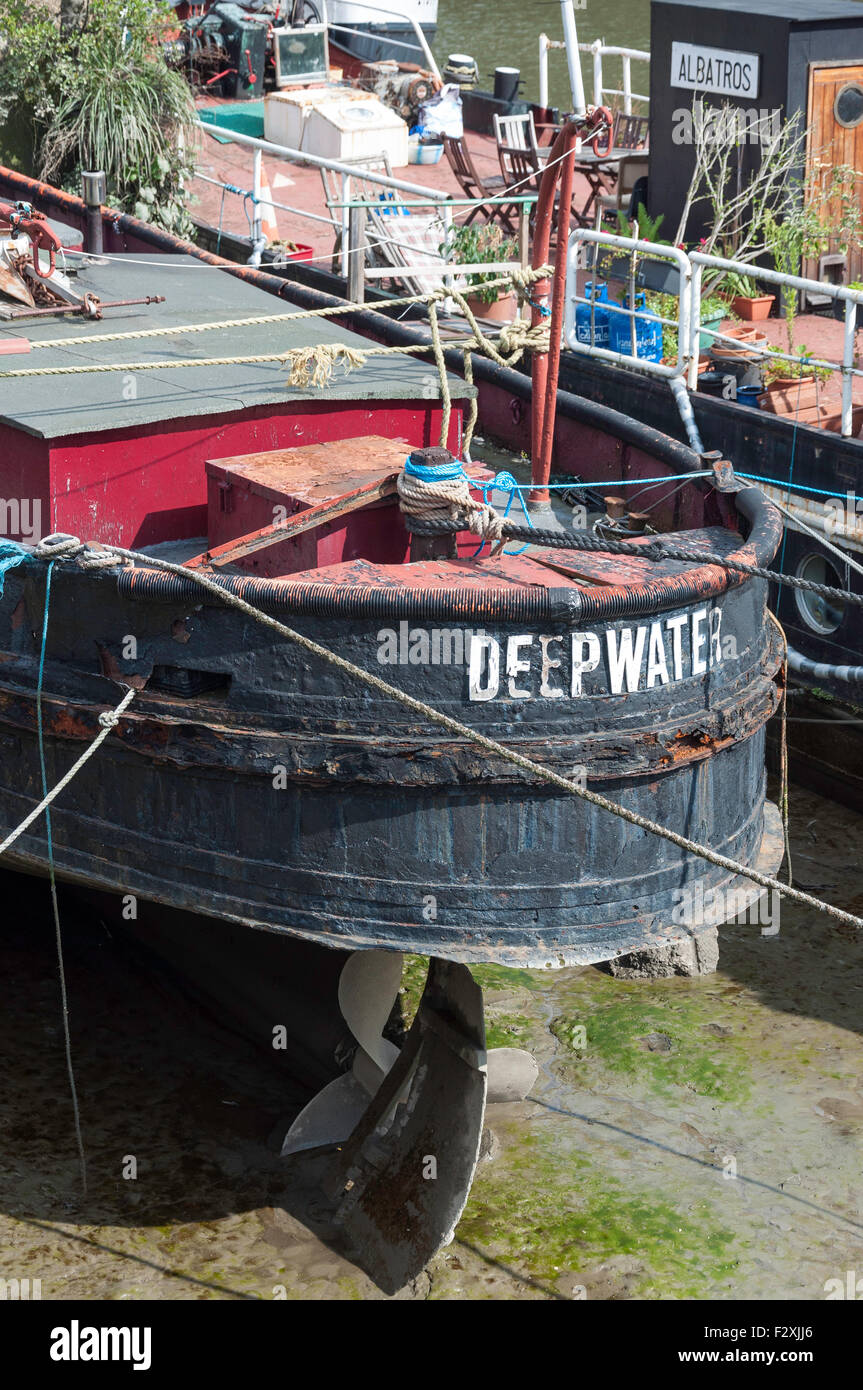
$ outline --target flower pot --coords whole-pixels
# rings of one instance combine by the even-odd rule
[[[732,307],[735,313],[742,319],[749,321],[756,321],[768,318],[776,297],[772,295],[764,295],[755,297],[743,296],[736,296],[732,301]]]
[[[723,312],[701,320],[701,330],[699,336],[699,350],[709,350],[715,341],[714,333],[706,330],[714,330],[719,331],[725,316]]]
[[[715,343],[711,350],[711,356],[719,355],[730,358],[734,356],[753,361],[760,360],[768,345],[767,335],[755,329],[740,325],[734,325],[724,330],[722,341]],[[732,338],[732,342],[725,341]]]
[[[831,414],[825,414],[821,421],[821,427],[841,434],[842,415],[841,411]],[[851,437],[858,437],[863,426],[863,405],[854,404],[852,408],[852,422]]]
[[[513,292],[499,297],[493,303],[487,303],[477,294],[466,294],[465,299],[475,318],[510,324],[516,318],[518,311],[518,304],[517,297]]]
[[[774,379],[766,388],[759,401],[762,408],[772,413],[792,416],[805,423],[819,423],[818,382],[814,376],[805,376]]]

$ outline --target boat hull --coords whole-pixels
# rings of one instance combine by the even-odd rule
[[[717,919],[681,911],[681,902],[705,903],[734,885],[728,873],[433,726],[237,613],[186,599],[137,600],[119,591],[117,575],[57,568],[54,575],[42,704],[48,784],[55,784],[98,730],[98,713],[117,702],[119,682],[145,684],[120,725],[52,808],[53,857],[60,878],[118,894],[118,904],[139,898],[345,949],[382,948],[468,961],[539,967],[590,963],[686,937]],[[764,833],[764,733],[778,699],[779,639],[764,619],[765,585],[756,580],[709,600],[589,628],[547,618],[473,620],[470,633],[482,627],[485,668],[479,676],[468,661],[411,660],[411,650],[439,630],[428,620],[284,615],[298,630],[395,686],[642,816],[751,866],[758,860]],[[34,694],[45,571],[32,564],[9,574],[0,613],[0,796],[8,826],[22,820],[41,794]],[[39,822],[12,847],[9,864],[44,871],[49,850]],[[634,687],[614,691],[611,654],[632,642],[643,655]],[[171,695],[153,688],[172,669],[216,686],[197,695]],[[648,643],[661,625],[669,680],[646,685]],[[593,636],[601,658],[573,697],[574,657]],[[700,672],[690,669],[720,647],[719,633],[730,653]],[[488,654],[496,646],[503,675],[495,692]],[[681,636],[682,679],[674,679],[674,627]],[[444,631],[464,644],[465,624],[449,619]],[[514,650],[528,666],[507,677]],[[134,633],[138,656],[123,658]]]

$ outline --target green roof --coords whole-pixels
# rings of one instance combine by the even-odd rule
[[[312,345],[342,343],[361,351],[377,345],[327,319],[310,318],[191,334],[180,331],[185,326],[258,315],[291,313],[293,305],[192,256],[154,254],[147,256],[130,255],[84,263],[74,281],[76,290],[96,292],[103,302],[162,294],[166,303],[106,310],[100,322],[72,316],[0,321],[0,338],[21,337],[34,342],[165,327],[177,329],[169,335],[62,347],[0,357],[0,372],[22,368],[221,357],[247,358]],[[0,380],[0,421],[47,440],[277,405],[292,401],[427,400],[439,397],[438,373],[429,358],[398,354],[370,358],[367,364],[347,374],[339,367],[324,390],[300,390],[285,386],[285,368],[278,362],[212,367],[198,366],[140,371],[127,378],[122,372]],[[464,399],[475,393],[458,377],[449,378],[453,398]]]

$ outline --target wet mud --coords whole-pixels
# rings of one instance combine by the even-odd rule
[[[829,1281],[863,1269],[863,1211],[860,1178],[863,1143],[863,942],[851,929],[783,903],[778,928],[745,922],[722,928],[719,973],[698,979],[621,982],[591,968],[546,974],[479,966],[490,1044],[529,1047],[540,1064],[539,1078],[528,1100],[488,1108],[489,1143],[456,1237],[400,1299],[824,1299]],[[40,1280],[42,1299],[379,1299],[375,1285],[287,1212],[278,1141],[304,1097],[253,1048],[187,996],[114,927],[64,900],[63,923],[73,1042],[89,1188],[82,1194],[63,1046],[54,937],[46,884],[9,877],[2,879],[0,1054],[0,1280]],[[791,788],[795,882],[810,891],[863,915],[863,818],[803,790]],[[402,999],[408,1015],[421,989],[422,962],[408,961]]]

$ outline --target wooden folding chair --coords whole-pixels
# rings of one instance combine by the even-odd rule
[[[612,149],[640,150],[646,147],[648,139],[649,119],[645,116],[627,115],[620,111],[616,111],[614,118],[612,136]]]
[[[531,150],[540,162],[546,160],[550,151],[548,145],[543,149],[539,144],[532,111],[521,115],[500,116],[494,113],[493,122],[496,141],[498,148]]]
[[[498,196],[505,190],[505,182],[502,174],[484,178],[478,173],[469,149],[463,138],[444,135],[443,140],[445,153],[454,175],[465,197],[480,200]],[[491,204],[486,208],[487,221],[499,222],[508,233],[514,232],[515,226],[512,210],[497,204]],[[484,210],[478,206],[472,209],[464,224],[468,225]]]
[[[617,168],[617,179],[613,190],[599,193],[596,204],[596,230],[601,230],[603,218],[607,218],[613,221],[613,231],[619,234],[618,213],[623,211],[628,216],[634,190],[638,180],[647,176],[648,170],[648,160],[644,153],[639,152],[624,156],[619,161]]]

